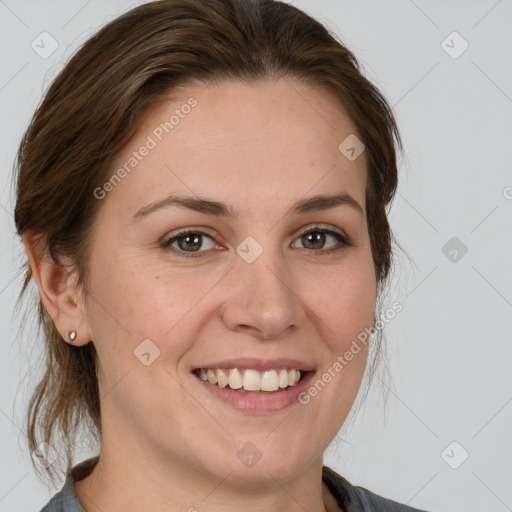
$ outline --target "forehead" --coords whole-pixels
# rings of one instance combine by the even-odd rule
[[[363,205],[366,176],[365,153],[352,162],[340,152],[339,146],[346,138],[357,134],[357,129],[337,98],[330,91],[288,79],[248,84],[231,81],[210,85],[199,83],[183,86],[170,92],[168,98],[158,103],[147,113],[137,134],[116,159],[114,171],[136,157],[136,164],[110,195],[123,201],[127,211],[165,194],[177,191],[226,200],[241,209],[261,207],[261,198],[278,199],[282,202],[294,201],[305,195],[345,191],[356,197]],[[140,149],[149,147],[142,157]]]

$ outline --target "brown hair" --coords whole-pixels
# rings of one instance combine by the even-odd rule
[[[28,232],[39,235],[44,252],[61,265],[60,255],[69,258],[77,272],[77,282],[83,294],[87,296],[89,243],[94,220],[100,204],[92,192],[108,178],[115,157],[135,134],[150,106],[175,87],[195,81],[206,83],[227,80],[251,82],[288,77],[309,84],[322,87],[335,95],[354,123],[366,148],[368,174],[366,196],[367,221],[380,296],[391,267],[393,239],[386,212],[397,188],[397,168],[395,144],[402,150],[400,137],[391,109],[378,89],[364,77],[355,56],[319,22],[289,4],[272,0],[159,0],[138,6],[107,24],[81,46],[49,87],[22,140],[17,156],[17,200],[15,210],[15,224],[19,235]],[[45,351],[44,373],[31,398],[27,416],[28,441],[31,452],[43,441],[64,447],[67,460],[66,473],[70,475],[76,430],[81,425],[88,424],[89,431],[96,439],[101,440],[101,413],[93,342],[76,348],[63,340],[39,298],[38,322],[44,333]],[[18,303],[33,276],[27,260],[22,267],[25,276]],[[52,480],[57,473],[53,463],[45,471]],[[377,343],[377,357],[383,343]]]

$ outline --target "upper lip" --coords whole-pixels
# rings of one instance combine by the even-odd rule
[[[278,369],[285,368],[296,369],[304,371],[310,371],[315,369],[314,365],[308,362],[292,358],[263,359],[257,358],[239,357],[241,358],[233,358],[211,363],[205,363],[199,366],[194,367],[192,370],[196,370],[201,368],[206,369],[231,369],[235,368],[240,369],[254,369],[260,371],[271,369]]]

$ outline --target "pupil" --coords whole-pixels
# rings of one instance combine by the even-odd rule
[[[193,239],[193,244],[199,246],[196,248],[200,248],[201,244],[199,241],[200,237],[196,235],[187,235],[181,238],[181,240],[185,240],[186,246],[188,248],[195,248],[191,245],[189,245],[189,241]],[[183,249],[182,244],[179,244],[181,249]]]
[[[316,242],[315,248],[321,247],[323,245],[323,237],[325,237],[325,234],[323,233],[319,233],[317,232],[316,234],[312,233],[306,235],[306,239],[311,239],[313,240],[313,244],[315,244]],[[319,241],[322,242],[322,243],[318,244]],[[316,241],[314,240],[316,237]],[[309,240],[308,241],[309,244]]]

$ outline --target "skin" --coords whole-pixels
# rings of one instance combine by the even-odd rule
[[[70,330],[78,330],[74,346],[92,342],[97,350],[103,433],[100,460],[92,474],[74,486],[86,512],[140,510],[167,511],[202,510],[210,512],[250,510],[319,512],[341,510],[321,480],[322,454],[341,428],[358,393],[367,360],[366,346],[306,406],[299,403],[272,414],[250,414],[237,411],[206,394],[190,369],[204,363],[238,356],[299,358],[314,363],[318,379],[373,321],[376,295],[376,279],[366,222],[365,199],[366,173],[365,153],[352,162],[339,152],[338,144],[357,130],[334,96],[325,90],[283,79],[255,84],[225,82],[215,85],[191,84],[177,90],[146,115],[144,124],[116,161],[113,171],[143,145],[154,129],[193,95],[199,103],[102,201],[93,232],[88,300],[82,302],[72,274],[65,274],[60,267],[37,255],[31,237],[25,236],[25,244],[43,301],[65,341]],[[134,212],[171,194],[197,196],[228,203],[241,212],[238,219],[209,215],[174,206],[163,208],[132,223]],[[317,194],[350,193],[364,212],[347,205],[295,215],[285,213],[297,201]],[[183,239],[172,244],[177,253],[160,245],[183,227],[204,233],[201,244],[187,251],[203,256],[186,258],[187,245]],[[315,224],[350,236],[352,245],[343,246],[329,233],[320,243],[301,235]],[[132,353],[143,339],[150,338],[161,354],[147,367]],[[237,246],[250,235],[264,250],[250,265],[236,253]],[[249,441],[263,454],[255,465],[247,468],[235,455]],[[337,247],[341,250],[321,255],[324,250]]]

